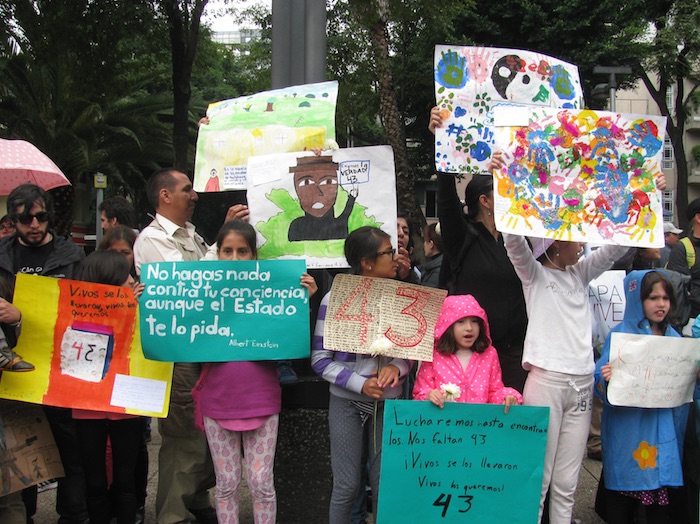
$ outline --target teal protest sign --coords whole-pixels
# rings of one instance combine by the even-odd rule
[[[308,291],[300,285],[300,277],[306,270],[304,261],[277,260],[273,261],[224,261],[166,262],[143,264],[141,275],[145,288],[139,301],[142,348],[148,359],[175,362],[210,362],[307,358],[310,351],[310,337]]]
[[[378,519],[379,524],[415,522],[530,523],[537,521],[547,433],[549,407],[514,406],[504,415],[504,405],[448,403],[441,410],[428,401],[387,401],[385,406]]]

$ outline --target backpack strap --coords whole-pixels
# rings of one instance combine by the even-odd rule
[[[692,268],[695,264],[696,260],[696,256],[695,249],[689,237],[685,237],[679,240],[684,245],[686,253],[686,261],[689,268]]]

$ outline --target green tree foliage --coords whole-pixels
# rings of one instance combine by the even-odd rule
[[[475,0],[475,9],[461,12],[455,19],[455,27],[461,36],[459,43],[530,50],[540,52],[576,64],[579,68],[587,101],[594,85],[608,80],[593,75],[593,66],[598,65],[619,65],[628,57],[638,56],[641,51],[640,37],[646,33],[647,23],[641,15],[646,0],[542,0],[535,2],[520,0],[504,0],[496,5],[486,0]]]
[[[331,77],[340,80],[340,93],[338,107],[338,133],[341,143],[347,141],[349,133],[356,145],[385,142],[391,144],[394,150],[397,173],[397,188],[399,204],[418,224],[425,220],[417,204],[413,182],[417,177],[426,178],[433,170],[433,136],[426,130],[429,112],[434,103],[432,64],[435,44],[454,40],[452,21],[457,13],[470,8],[471,2],[467,0],[450,0],[438,3],[415,0],[376,0],[358,1],[338,0],[329,3],[328,62]],[[406,148],[406,139],[415,147]]]
[[[673,146],[677,177],[676,190],[676,204],[679,211],[679,219],[682,226],[686,223],[684,211],[688,203],[688,160],[684,143],[685,125],[690,114],[697,111],[697,96],[700,83],[700,5],[697,0],[675,0],[662,2],[647,1],[645,13],[651,25],[650,38],[645,43],[644,53],[632,58],[631,62],[636,66],[636,70],[663,115],[667,117],[667,132]],[[667,102],[666,94],[670,87],[673,91],[673,101],[671,106]]]

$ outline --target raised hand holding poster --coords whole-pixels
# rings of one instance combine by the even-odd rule
[[[326,151],[319,155],[309,152],[250,158],[248,166],[248,183],[247,200],[251,212],[250,222],[258,232],[258,256],[262,259],[292,258],[306,260],[308,268],[328,268],[347,267],[343,249],[348,233],[363,226],[376,226],[391,236],[393,245],[397,246],[395,170],[391,146],[374,146]]]
[[[435,49],[434,66],[434,75],[437,105],[441,111],[444,125],[436,130],[436,169],[441,172],[477,173],[485,171],[492,153],[496,150],[494,119],[495,112],[500,109],[511,115],[517,114],[522,106],[537,106],[579,109],[583,107],[583,94],[577,66],[537,52],[513,49],[438,45]]]
[[[619,406],[650,408],[673,408],[692,401],[700,360],[700,345],[696,339],[617,333],[613,333],[611,338],[610,361],[612,376],[607,389],[608,400],[611,404]]]
[[[529,109],[528,124],[522,127],[503,127],[499,132],[499,143],[505,154],[506,168],[494,171],[496,226],[499,231],[532,236],[602,244],[607,243],[643,247],[660,247],[664,245],[661,193],[656,189],[655,178],[661,174],[661,158],[666,122],[664,117],[619,114],[592,110],[577,110]]]
[[[211,104],[207,110],[208,124],[200,126],[195,161],[194,189],[199,192],[211,192],[246,188],[246,166],[248,157],[287,152],[329,148],[335,141],[335,111],[338,83],[333,81],[320,83],[295,86],[254,94]]]
[[[391,279],[376,278],[339,274],[334,279],[324,325],[324,344],[326,348],[339,351],[370,354],[377,352],[373,343],[379,339],[387,338],[393,346],[381,355],[425,361],[432,361],[434,328],[447,291],[410,284]]]
[[[138,304],[131,289],[41,276],[17,274],[14,304],[22,313],[22,330],[16,350],[37,368],[33,371],[25,373],[3,373],[0,379],[0,397],[54,406],[162,417],[167,416],[173,365],[147,360],[143,356],[137,318]],[[133,395],[133,389],[138,387],[143,394]]]
[[[214,362],[308,358],[310,351],[310,327],[308,291],[300,285],[300,277],[307,270],[303,261],[257,261],[224,261],[168,262],[144,264],[141,275],[145,288],[140,303],[140,317],[143,348],[148,358],[171,362]]]
[[[549,411],[548,407],[514,406],[504,415],[504,405],[446,403],[442,410],[428,401],[385,401],[381,465],[380,491],[377,515],[378,524],[401,524],[409,522],[434,523],[516,523],[529,524],[537,522],[547,435]]]

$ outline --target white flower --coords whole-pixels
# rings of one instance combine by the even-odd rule
[[[440,387],[445,396],[445,401],[449,402],[453,402],[461,396],[461,390],[459,386],[455,384],[451,383],[443,384]]]
[[[338,143],[334,140],[329,138],[324,143],[324,150],[337,150],[340,148],[339,147]]]
[[[393,343],[386,337],[382,336],[373,341],[369,349],[373,357],[387,355],[391,351],[393,347]]]

